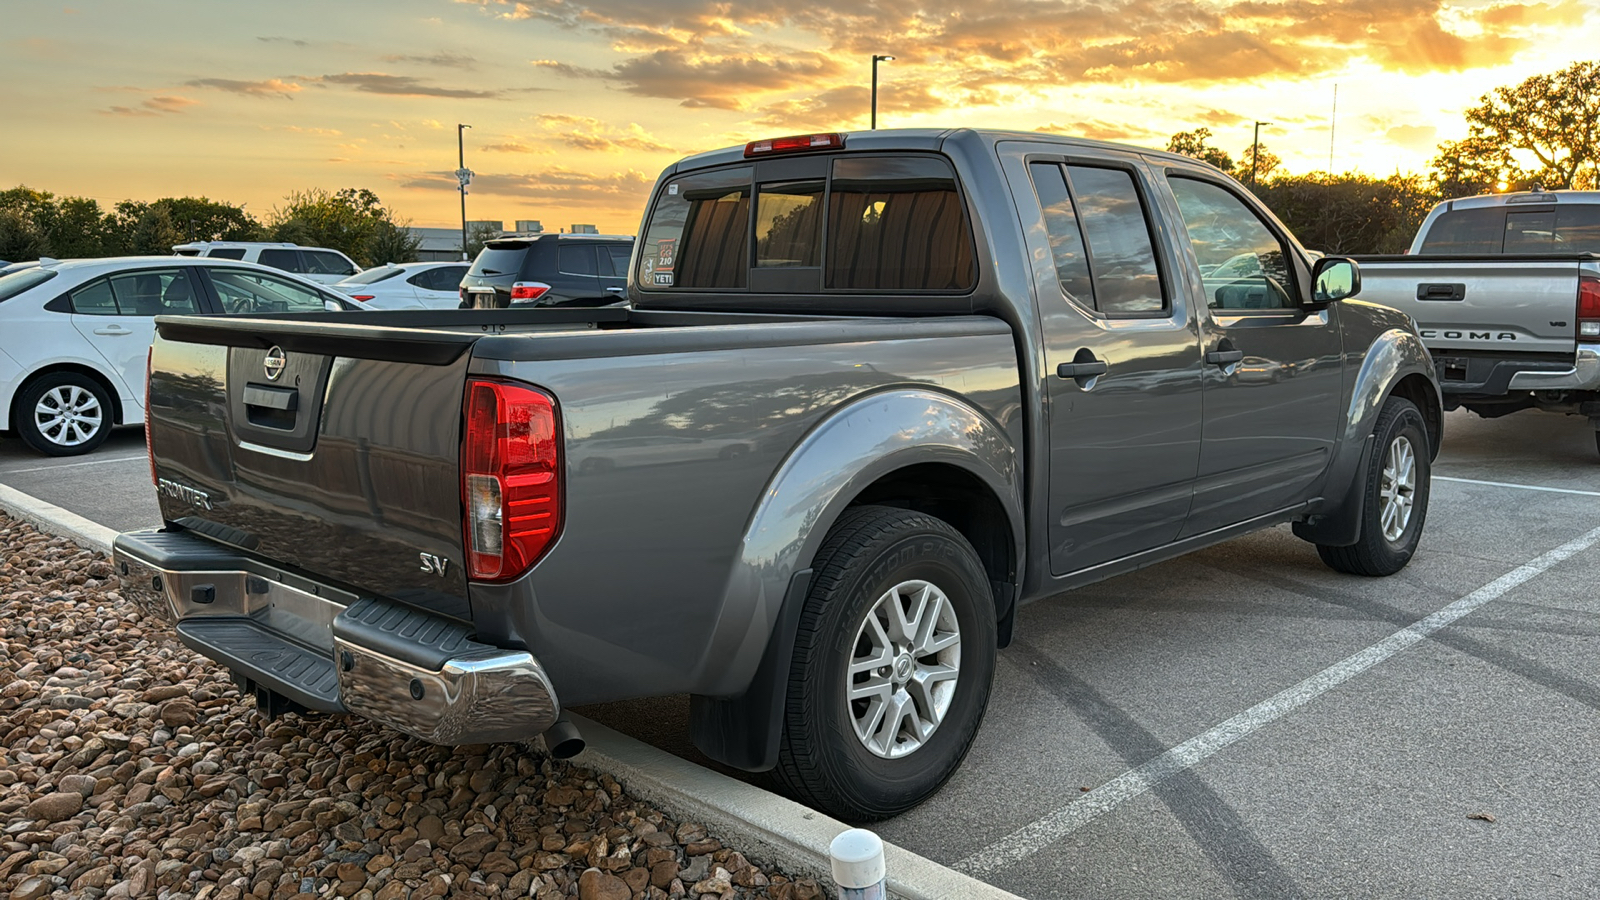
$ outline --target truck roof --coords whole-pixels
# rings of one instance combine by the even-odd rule
[[[1590,190],[1567,190],[1563,189],[1550,191],[1542,190],[1487,194],[1447,200],[1438,205],[1445,209],[1467,209],[1531,203],[1555,203],[1600,204],[1600,191]]]
[[[1072,147],[1112,149],[1135,153],[1174,162],[1206,165],[1190,157],[1151,148],[1044,132],[959,128],[883,129],[842,133],[845,149],[850,151],[897,150],[938,151],[946,140],[960,134],[974,135],[992,144],[1007,140],[1025,140],[1059,144]],[[697,154],[684,158],[668,168],[666,173],[745,161],[743,144]]]

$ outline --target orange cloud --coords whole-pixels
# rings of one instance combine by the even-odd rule
[[[186,86],[210,88],[249,96],[268,97],[275,96],[290,99],[303,88],[300,84],[277,78],[254,81],[217,78],[201,78],[187,81]]]

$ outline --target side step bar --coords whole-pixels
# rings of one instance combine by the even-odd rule
[[[473,640],[471,626],[383,598],[365,597],[307,579],[187,531],[147,531],[120,534],[114,543],[114,561],[123,593],[151,614],[174,624],[181,642],[256,685],[312,710],[355,713],[435,743],[456,745],[522,740],[542,734],[558,720],[561,708],[541,664],[528,651],[496,647]]]

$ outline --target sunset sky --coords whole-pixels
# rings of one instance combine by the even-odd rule
[[[323,0],[44,3],[8,2],[0,35],[0,81],[6,86],[0,142],[0,188],[18,184],[102,202],[199,194],[240,204],[262,217],[292,189],[368,187],[412,224],[450,226],[460,221],[455,185],[456,123],[466,123],[467,165],[479,174],[467,201],[469,219],[540,219],[549,230],[583,221],[621,234],[636,231],[645,195],[661,167],[688,153],[787,133],[866,128],[871,53],[894,54],[880,71],[879,126],[1037,129],[1159,147],[1176,131],[1208,126],[1215,144],[1238,158],[1257,119],[1268,121],[1261,138],[1296,173],[1328,169],[1335,83],[1339,107],[1332,169],[1377,175],[1424,170],[1437,142],[1466,134],[1461,113],[1489,89],[1596,56],[1600,0],[1539,2],[1102,0],[924,0],[901,3],[854,0],[525,0]]]

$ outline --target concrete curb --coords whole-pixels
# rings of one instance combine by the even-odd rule
[[[71,539],[86,548],[110,554],[113,541],[117,534],[115,530],[94,522],[60,507],[16,490],[0,483],[0,510],[14,518],[28,523],[44,531]]]
[[[828,844],[850,826],[786,798],[684,760],[577,715],[568,714],[587,742],[586,748],[573,762],[610,774],[632,794],[683,820],[705,824],[713,833],[737,839],[741,852],[798,876],[813,876],[822,884],[832,886]],[[890,843],[884,843],[890,895],[905,900],[1021,900],[1014,895]]]
[[[588,745],[574,762],[610,775],[636,796],[681,819],[705,824],[714,834],[734,840],[751,859],[776,865],[791,874],[814,877],[823,885],[832,886],[828,847],[832,839],[850,826],[786,798],[691,763],[577,715],[572,715]],[[890,895],[905,900],[1021,900],[1011,894],[885,841],[884,846]],[[117,531],[0,483],[0,511],[50,533],[69,538],[84,547],[109,554]]]

